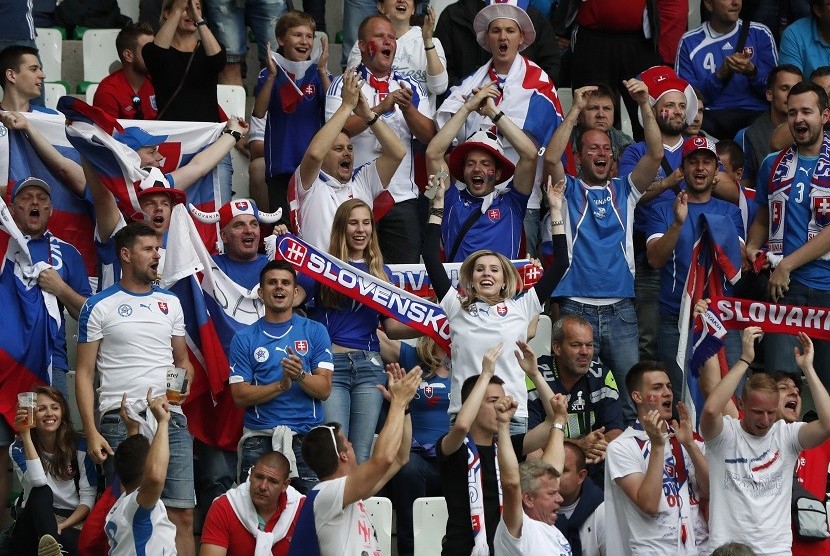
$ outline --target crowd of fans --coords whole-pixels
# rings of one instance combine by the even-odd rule
[[[49,372],[53,384],[35,388],[34,410],[19,405],[15,422],[0,422],[0,470],[12,465],[24,490],[13,503],[14,523],[0,538],[0,548],[19,554],[197,554],[193,521],[201,522],[200,555],[380,554],[364,499],[378,494],[390,497],[397,513],[397,554],[414,553],[412,502],[422,496],[444,496],[449,514],[442,555],[830,554],[827,501],[830,448],[830,342],[808,335],[808,315],[824,315],[830,304],[830,111],[830,1],[789,2],[770,18],[772,1],[704,0],[705,22],[684,34],[687,10],[674,1],[548,2],[457,0],[439,15],[415,0],[345,1],[343,74],[330,75],[328,41],[314,42],[324,20],[324,2],[303,1],[307,13],[266,2],[163,0],[158,25],[128,24],[115,41],[122,67],[100,82],[92,109],[128,122],[112,136],[137,156],[146,178],[133,184],[142,215],[123,207],[91,163],[67,159],[29,120],[30,112],[58,113],[39,104],[45,77],[31,36],[11,37],[0,54],[0,130],[21,134],[60,183],[35,175],[4,187],[10,217],[2,229],[22,232],[36,270],[28,279],[57,302],[59,324]],[[179,296],[157,285],[165,273],[173,207],[187,203],[189,186],[213,171],[218,179],[215,214],[193,211],[195,219],[217,224],[222,250],[213,256],[215,271],[254,296],[259,321],[232,331],[225,388],[243,415],[236,452],[194,438],[188,428],[188,397],[198,381],[187,336],[191,327]],[[263,252],[263,229],[279,237],[289,233],[374,280],[372,288],[392,281],[392,264],[422,264],[448,323],[450,347]],[[699,324],[720,310],[716,296],[805,308],[786,334],[763,333],[764,326],[725,327],[710,353],[684,360],[689,318]],[[141,127],[151,119],[225,123],[220,136],[180,168],[162,172],[164,140]],[[79,251],[49,230],[57,187],[89,202],[100,269],[91,273]],[[255,33],[261,66],[250,120],[223,113],[216,100],[216,83],[241,83],[248,25]],[[250,199],[234,198],[230,152],[236,147],[250,155]],[[544,311],[553,319],[549,355],[536,355],[528,344]],[[539,281],[527,289],[513,260],[540,259]],[[73,368],[82,435],[71,428],[67,372]],[[707,242],[715,243],[716,269],[702,273]],[[633,138],[619,130],[621,108],[632,114]],[[572,104],[563,111],[555,87],[572,86]],[[801,390],[808,388],[813,418],[803,416]],[[170,372],[185,377],[180,390],[169,394]],[[0,500],[8,499],[11,478],[0,475]],[[66,318],[78,320],[78,336],[66,338]],[[77,342],[77,362],[67,356],[67,342]]]

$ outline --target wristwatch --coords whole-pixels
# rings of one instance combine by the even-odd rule
[[[301,382],[303,382],[307,376],[307,372],[304,370],[302,370],[299,375],[298,381]]]
[[[228,129],[226,129],[221,133],[231,135],[238,142],[242,137],[242,133],[236,130]]]
[[[198,27],[199,26],[207,25],[207,23],[206,19],[203,18],[196,22],[196,26]]]
[[[560,430],[564,432],[565,426],[564,428],[564,424],[555,422],[552,424],[552,428]]]

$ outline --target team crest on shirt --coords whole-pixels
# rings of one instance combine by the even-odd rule
[[[489,219],[493,222],[500,220],[501,216],[500,209],[498,208],[492,208],[487,211],[487,215]]]
[[[128,317],[132,314],[132,310],[133,311],[131,306],[127,304],[122,304],[118,307],[117,311],[118,315],[122,317]]]
[[[160,310],[164,315],[168,315],[168,305],[166,302],[158,301],[158,306]]]
[[[427,398],[431,398],[434,394],[434,390],[432,385],[427,385],[423,387],[424,393]]]
[[[298,355],[305,356],[308,352],[308,342],[305,340],[298,340],[294,342],[294,350]]]
[[[302,89],[301,89],[303,94],[308,97],[313,97],[316,93],[316,86],[312,83],[306,83],[308,84],[304,85]]]
[[[253,355],[256,362],[262,363],[268,360],[269,356],[268,350],[264,347],[260,346],[255,349]]]
[[[771,234],[775,235],[777,233],[782,221],[783,202],[779,200],[771,202],[770,221],[770,230]]]
[[[477,304],[473,303],[468,307],[468,311],[472,317],[477,317],[479,312],[478,309]]]
[[[830,222],[830,197],[826,196],[817,196],[813,198],[813,212],[815,216],[815,222],[817,226],[823,228]]]
[[[496,310],[497,314],[502,317],[506,316],[508,313],[508,308],[504,303],[497,305]]]

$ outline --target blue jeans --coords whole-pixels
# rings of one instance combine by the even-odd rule
[[[635,299],[639,336],[639,344],[640,360],[659,360],[658,341],[660,325],[659,305],[658,301],[660,282],[660,269],[653,269],[644,262],[637,261],[635,265]]]
[[[264,65],[266,53],[265,45],[270,42],[276,48],[274,33],[277,20],[286,11],[285,0],[246,0],[242,3],[235,0],[212,0],[204,4],[205,14],[212,30],[218,41],[225,45],[227,54],[227,63],[240,63],[244,60],[248,47],[247,27],[251,27],[258,50],[258,57],[260,64]]]
[[[334,371],[332,377],[332,387],[330,396],[322,402],[326,421],[339,423],[344,434],[352,444],[359,464],[364,462],[369,456],[383,400],[382,394],[377,390],[376,385],[386,383],[382,361],[379,353],[368,351],[353,351],[345,353],[334,353]]]
[[[64,396],[68,398],[67,381],[66,377],[67,369],[60,369],[52,368],[52,382],[51,386],[55,388],[61,392]]]
[[[540,248],[541,242],[541,213],[540,209],[533,209],[527,208],[525,214],[523,225],[524,230],[527,254],[534,258],[541,258],[541,252]],[[518,253],[519,258],[524,257],[526,253]]]
[[[632,424],[636,419],[636,412],[626,387],[625,380],[628,372],[639,360],[637,315],[632,299],[625,299],[611,305],[599,306],[588,305],[566,298],[560,304],[560,316],[569,314],[579,316],[590,322],[593,329],[595,354],[611,371],[617,386],[626,426]]]
[[[348,60],[348,56],[358,39],[358,29],[362,21],[367,17],[377,13],[377,3],[373,0],[343,0],[343,39],[341,63],[341,67],[345,68]]]
[[[193,463],[193,440],[187,429],[187,418],[182,414],[172,412],[169,424],[169,446],[170,454],[165,483],[161,498],[166,507],[173,508],[189,509],[195,506]],[[126,427],[120,418],[117,411],[110,411],[101,417],[100,433],[109,444],[112,449],[116,450],[119,444],[126,439]],[[111,484],[114,473],[113,457],[107,457],[103,464],[107,485]]]
[[[241,469],[238,481],[241,485],[247,478],[250,470],[260,456],[272,450],[272,436],[255,436],[246,439],[243,443],[241,450]],[[291,485],[301,493],[305,494],[313,488],[319,481],[316,475],[305,462],[302,456],[301,447],[304,436],[298,434],[293,437],[292,446],[297,464],[298,477],[291,478]]]
[[[675,404],[682,399],[681,394],[684,387],[683,372],[677,364],[676,360],[680,334],[678,327],[678,315],[662,315],[659,336],[659,345],[660,359],[666,367],[671,381]],[[740,330],[728,330],[724,340],[727,363],[730,369],[740,358],[742,353]],[[740,394],[743,380],[736,390],[736,394]],[[699,414],[703,407],[697,407]]]
[[[437,462],[436,458],[428,458],[411,451],[409,460],[390,481],[388,489],[390,498],[397,514],[397,544],[399,556],[412,556],[414,549],[413,526],[413,504],[416,498],[431,496],[441,496],[442,494]]]
[[[795,362],[793,348],[798,345],[797,337],[793,335],[771,334],[764,338],[763,342],[764,348],[765,366],[767,370],[772,371],[781,370],[793,372],[800,372]],[[798,306],[825,307],[830,307],[830,291],[817,290],[792,279],[788,291],[779,303]],[[830,342],[813,340],[815,352],[814,361],[814,367],[825,388],[830,388]]]

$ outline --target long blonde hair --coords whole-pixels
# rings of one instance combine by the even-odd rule
[[[383,257],[380,250],[372,208],[368,204],[359,199],[350,199],[341,204],[336,211],[333,221],[328,253],[344,261],[349,261],[349,252],[346,233],[349,218],[355,209],[364,208],[368,211],[373,223],[371,233],[366,247],[363,252],[363,259],[367,266],[369,274],[383,281],[389,281],[383,266]],[[344,298],[342,294],[326,286],[320,286],[320,300],[325,308],[339,308]]]
[[[423,364],[422,369],[424,372],[423,380],[427,380],[432,378],[437,375],[437,370],[442,367],[446,358],[446,352],[444,358],[440,358],[435,355],[435,350],[437,346],[434,339],[428,336],[421,336],[416,343],[416,353],[420,362]]]
[[[499,293],[499,301],[513,297],[524,288],[522,279],[514,265],[503,255],[491,250],[485,249],[474,252],[465,259],[461,266],[459,273],[459,287],[464,291],[465,296],[460,303],[465,310],[477,300],[489,301],[478,296],[473,283],[473,273],[477,260],[484,256],[494,256],[501,262],[504,278],[504,285]]]

